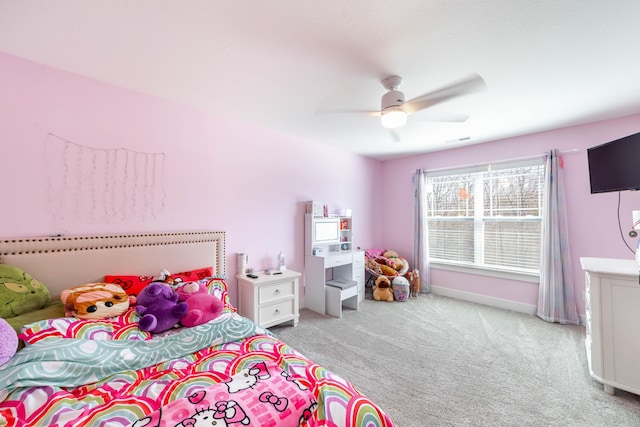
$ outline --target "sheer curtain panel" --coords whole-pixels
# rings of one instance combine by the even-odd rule
[[[420,281],[421,285],[420,289],[421,293],[429,293],[431,290],[431,286],[429,266],[429,247],[428,232],[427,215],[428,209],[426,209],[427,200],[426,189],[426,172],[421,169],[417,169],[414,178],[414,197],[415,203],[414,226],[414,243],[413,264],[420,274]]]
[[[579,320],[574,292],[574,284],[570,260],[563,183],[562,158],[558,156],[558,151],[554,149],[547,154],[545,161],[545,186],[542,219],[542,238],[539,295],[538,299],[537,316],[546,321],[564,324],[579,324]]]

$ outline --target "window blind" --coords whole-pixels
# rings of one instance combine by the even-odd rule
[[[429,235],[429,254],[432,261],[459,263],[498,269],[538,273],[539,269],[541,229],[541,213],[543,196],[544,166],[541,159],[518,164],[504,164],[497,167],[491,165],[460,171],[454,170],[427,176],[426,194]]]

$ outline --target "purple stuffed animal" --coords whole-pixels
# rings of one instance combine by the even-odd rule
[[[176,291],[180,301],[184,301],[188,305],[188,309],[185,315],[180,319],[180,323],[184,326],[191,327],[206,323],[220,316],[223,310],[223,304],[221,300],[215,296],[208,294],[206,286],[199,282],[186,282],[178,287]]]
[[[188,307],[185,302],[178,302],[178,295],[169,285],[159,282],[153,282],[146,286],[140,293],[137,298],[137,302],[136,311],[141,317],[138,323],[141,330],[153,333],[158,333],[166,331],[177,325],[180,320],[187,311]]]

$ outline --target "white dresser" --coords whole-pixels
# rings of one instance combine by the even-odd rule
[[[239,303],[238,308],[239,314],[252,320],[259,325],[265,328],[290,321],[294,327],[298,325],[299,315],[299,283],[300,273],[288,269],[277,274],[267,275],[264,271],[255,273],[259,278],[250,278],[243,274],[236,275],[238,282]]]
[[[590,373],[593,378],[604,384],[604,390],[612,395],[617,388],[640,395],[640,290],[639,277],[640,267],[635,260],[606,259],[602,258],[581,258],[581,263],[586,277],[585,292],[586,339],[585,341]]]

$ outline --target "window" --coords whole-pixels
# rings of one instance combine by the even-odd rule
[[[452,264],[529,274],[539,274],[540,259],[541,221],[544,181],[544,165],[542,159],[531,162],[503,165],[490,165],[480,168],[431,173],[427,172],[426,190],[430,262]]]

